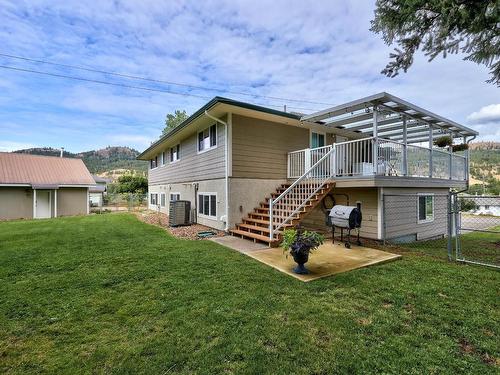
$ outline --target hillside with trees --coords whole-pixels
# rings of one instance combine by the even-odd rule
[[[500,142],[477,142],[470,145],[470,155],[471,159],[470,164],[470,173],[471,177],[470,182],[470,193],[477,194],[492,194],[496,195],[500,194]]]
[[[109,146],[103,149],[94,150],[77,153],[73,153],[64,151],[64,157],[75,158],[81,158],[89,170],[93,174],[99,174],[108,175],[123,174],[129,171],[144,173],[147,171],[147,162],[135,159],[139,155],[139,151],[128,147],[111,147]],[[60,150],[52,148],[31,148],[15,151],[13,152],[38,155],[55,156],[60,156]]]

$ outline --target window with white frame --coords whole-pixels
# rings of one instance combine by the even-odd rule
[[[215,124],[198,133],[198,152],[203,152],[216,147],[217,145],[217,131],[216,126]]]
[[[161,207],[165,207],[166,205],[166,197],[165,193],[161,193],[160,196],[160,203]]]
[[[181,199],[180,197],[180,193],[170,193],[170,201],[172,202],[177,201]]]
[[[325,146],[325,133],[311,132],[311,140],[310,147],[312,148],[316,148]]]
[[[213,218],[217,218],[217,198],[216,193],[208,193],[202,192],[204,193],[198,193],[198,214],[202,216]]]
[[[174,162],[179,160],[180,158],[180,144],[178,144],[170,149],[170,162]]]
[[[150,161],[150,169],[154,169],[154,168],[158,167],[158,155],[157,155],[152,159]]]
[[[158,194],[156,193],[151,193],[150,196],[150,205],[157,205],[158,203]]]
[[[165,151],[161,153],[161,166],[164,166],[167,162],[167,152]]]
[[[434,195],[429,195],[423,194],[418,196],[418,223],[432,222],[434,219]]]

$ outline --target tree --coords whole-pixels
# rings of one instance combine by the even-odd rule
[[[188,116],[185,110],[175,110],[173,114],[168,114],[166,115],[165,124],[165,128],[163,129],[162,136],[165,135],[174,128],[176,127],[189,117]]]
[[[115,187],[114,191],[117,193],[126,193],[143,194],[147,192],[148,188],[148,183],[147,178],[142,175],[134,174],[124,174],[118,178],[118,182]]]
[[[442,0],[438,1],[420,0],[377,0],[376,5],[375,16],[371,23],[371,30],[378,34],[382,34],[383,39],[388,46],[395,43],[399,46],[390,55],[391,60],[381,72],[390,78],[398,75],[400,70],[406,72],[413,62],[414,55],[420,48],[429,58],[429,62],[442,53],[444,59],[449,54],[456,54],[460,52],[465,54],[464,60],[472,61],[487,66],[490,70],[491,77],[487,82],[496,84],[500,87],[500,31],[498,27],[500,7],[497,0]]]

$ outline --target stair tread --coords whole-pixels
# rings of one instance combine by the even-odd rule
[[[230,233],[238,234],[246,237],[253,238],[257,239],[264,242],[276,242],[280,239],[275,237],[271,240],[268,236],[261,235],[254,233],[249,232],[236,229],[232,229]]]
[[[246,221],[254,222],[256,223],[269,225],[269,220],[258,219],[252,218],[244,218],[241,220]],[[282,226],[292,226],[292,224],[288,223],[284,225]],[[276,222],[274,224],[280,224],[282,223]]]
[[[269,227],[262,227],[254,225],[242,223],[238,223],[240,224],[236,224],[237,229],[238,228],[242,227],[247,229],[260,231],[264,232],[269,233]]]

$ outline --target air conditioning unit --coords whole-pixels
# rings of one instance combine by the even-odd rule
[[[191,202],[187,200],[179,200],[170,202],[169,211],[169,226],[173,227],[187,225],[191,224],[190,216],[191,208]]]

